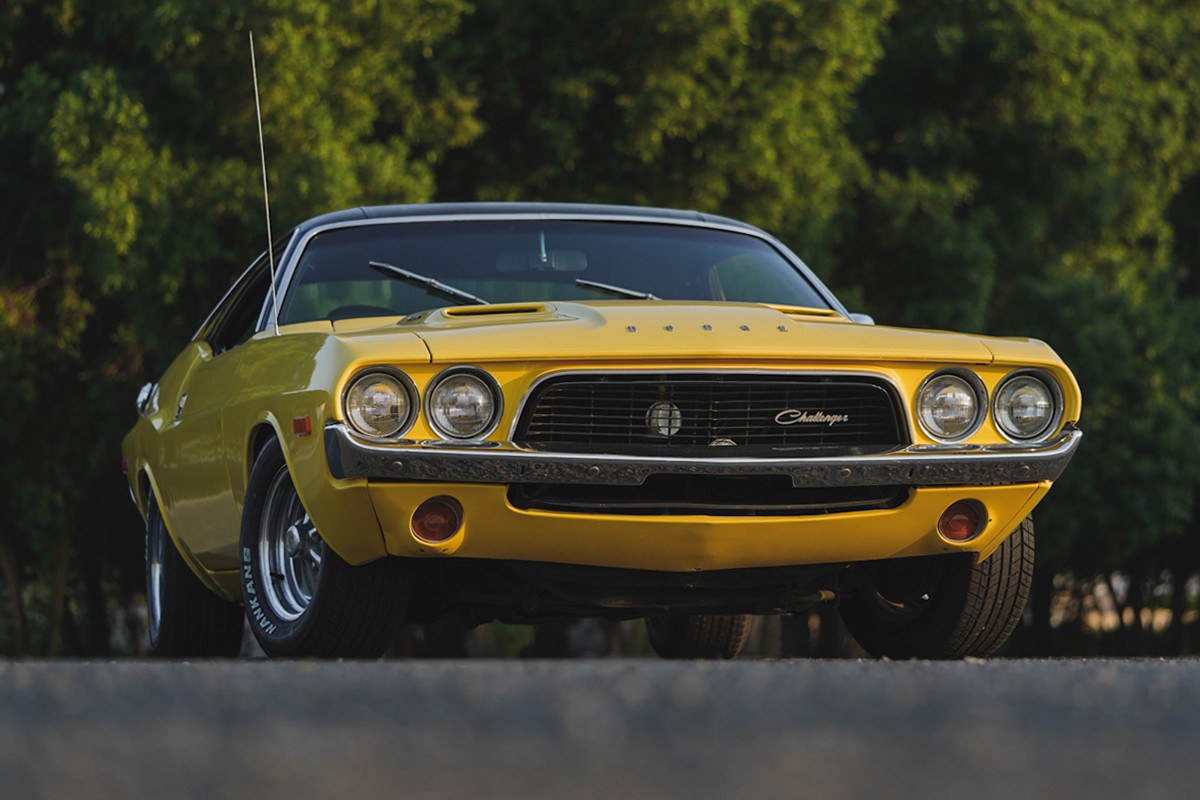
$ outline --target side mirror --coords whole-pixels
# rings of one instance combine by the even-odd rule
[[[141,388],[136,399],[136,405],[137,411],[140,416],[146,416],[155,410],[157,403],[157,384],[151,383],[146,383]]]
[[[874,325],[875,321],[871,315],[860,313],[853,313],[849,315],[852,322],[865,325]]]

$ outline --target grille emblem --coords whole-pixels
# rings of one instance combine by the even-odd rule
[[[776,423],[782,426],[787,426],[799,424],[806,425],[822,424],[830,426],[849,421],[850,417],[844,414],[830,414],[820,411],[803,411],[795,409],[785,409],[777,414],[774,419]]]
[[[675,404],[665,401],[659,401],[650,406],[646,415],[646,423],[651,432],[655,435],[665,437],[673,436],[681,430],[683,422],[682,411]]]
[[[734,440],[727,438],[717,438],[710,442],[708,446],[736,446],[736,442]]]

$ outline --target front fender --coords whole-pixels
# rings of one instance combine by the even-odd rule
[[[321,392],[303,392],[281,397],[275,408],[256,417],[245,426],[240,452],[250,454],[264,426],[269,426],[272,435],[279,440],[289,472],[306,511],[330,548],[348,563],[357,565],[381,558],[387,554],[384,536],[368,492],[366,478],[336,479],[329,472],[320,425],[326,410],[327,395]],[[252,460],[246,457],[239,465],[242,476],[238,489],[238,506],[243,506]],[[298,433],[295,420],[309,418],[312,434]]]

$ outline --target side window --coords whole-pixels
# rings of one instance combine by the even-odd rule
[[[209,343],[215,355],[222,353],[247,341],[255,332],[256,324],[269,288],[270,275],[264,256],[249,270],[224,300],[213,317],[212,323],[204,337]]]

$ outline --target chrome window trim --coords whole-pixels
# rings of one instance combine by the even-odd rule
[[[284,292],[282,280],[286,265],[294,258],[296,251],[295,249],[299,235],[298,226],[292,230],[284,247],[278,249],[275,279],[275,292],[281,304],[284,296]],[[274,312],[275,306],[268,295],[260,312],[257,329],[259,333],[274,328]]]
[[[191,341],[198,341],[214,321],[216,316],[230,299],[233,293],[259,264],[264,263],[269,251],[264,250],[239,274],[202,322],[193,336]],[[260,311],[255,328],[256,333],[264,331],[265,327],[270,327],[270,318],[267,312],[271,307],[269,291],[264,298],[263,307]],[[288,235],[287,241],[283,248],[277,248],[280,254],[277,258],[277,268],[282,265],[288,250],[296,239],[297,231],[293,228]],[[279,275],[277,270],[276,278],[278,282]]]
[[[192,337],[192,341],[202,340],[214,323],[217,316],[223,310],[235,291],[265,259],[268,253],[264,251],[251,261],[250,265],[245,268],[233,282],[204,319]],[[261,331],[261,312],[260,310],[259,322],[256,326],[256,332]]]
[[[314,236],[334,230],[367,226],[424,223],[446,223],[470,221],[579,221],[647,224],[716,230],[749,236],[769,245],[800,273],[832,310],[850,320],[850,314],[833,293],[799,257],[777,238],[759,229],[705,220],[692,220],[628,214],[574,213],[570,212],[550,213],[516,212],[510,213],[461,214],[378,217],[339,221],[316,226],[298,238],[294,232],[280,261],[281,267],[277,273],[277,288],[281,310],[285,307],[287,298],[301,256]],[[264,321],[269,324],[268,308],[260,317],[259,331],[264,330]]]
[[[792,370],[746,369],[733,367],[701,368],[673,367],[659,370],[642,368],[628,369],[605,368],[592,370],[573,368],[552,370],[540,375],[531,383],[518,403],[509,427],[507,442],[515,441],[517,425],[531,397],[540,385],[549,379],[567,376],[614,375],[712,374],[756,376],[811,377],[852,377],[878,379],[887,385],[898,405],[902,437],[906,438],[909,445],[915,443],[911,423],[912,413],[898,383],[888,374],[863,370]],[[533,452],[543,452],[521,447],[514,444],[518,449]]]

